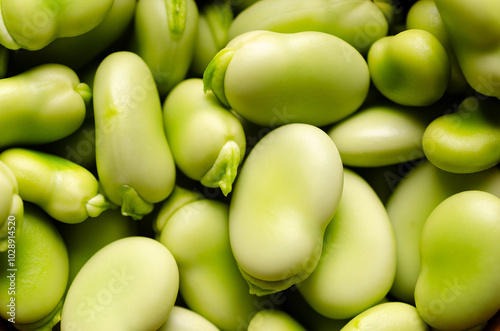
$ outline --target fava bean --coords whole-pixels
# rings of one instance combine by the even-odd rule
[[[421,267],[415,290],[415,299],[417,310],[425,321],[434,328],[441,330],[464,330],[485,323],[500,309],[500,245],[500,199],[495,195],[481,191],[464,191],[451,196],[439,204],[429,216],[422,231],[422,238],[420,243]]]
[[[157,330],[164,323],[176,300],[179,283],[179,277],[177,265],[172,255],[163,245],[152,239],[144,237],[129,237],[114,241],[97,252],[80,270],[69,289],[62,309],[61,330],[95,331],[124,330]]]
[[[16,76],[0,79],[0,148],[14,145],[27,144],[40,144],[55,141],[67,136],[77,130],[84,120],[86,111],[86,104],[90,101],[92,93],[88,85],[80,82],[74,71],[65,66],[57,64],[47,64],[32,69]]]
[[[422,320],[415,307],[405,303],[397,302],[389,302],[387,303],[380,304],[363,312],[351,320],[341,331],[371,331],[375,330],[386,331],[428,331],[429,329],[426,323]]]
[[[414,303],[414,292],[421,265],[419,251],[422,229],[432,210],[444,200],[454,194],[467,190],[480,190],[494,194],[500,197],[500,170],[495,168],[472,174],[456,174],[443,171],[426,161],[418,166],[402,180],[388,200],[387,209],[395,234],[397,259],[395,280],[390,293],[400,300],[410,303]]]
[[[172,215],[174,213],[183,206],[197,200],[204,198],[204,196],[200,193],[188,190],[178,185],[175,185],[174,189],[167,199],[163,202],[161,207],[157,215],[153,224],[153,227],[158,236],[160,235],[165,225],[168,220]]]
[[[410,106],[427,106],[436,102],[444,95],[449,83],[451,70],[447,52],[436,37],[427,31],[418,29],[409,29],[392,36],[387,36],[376,41],[369,50],[367,59],[371,78],[373,83],[382,94],[398,104]]]
[[[336,124],[327,131],[335,143],[342,158],[343,164],[350,166],[365,167],[375,167],[401,163],[423,157],[422,144],[422,138],[428,122],[419,112],[425,112],[421,109],[417,110],[391,103],[386,104],[369,106]]]
[[[339,38],[325,33],[308,31],[289,34],[264,31],[254,31],[243,34],[232,40],[214,58],[208,66],[203,77],[205,89],[212,91],[220,101],[246,119],[259,125],[275,127],[282,124],[298,122],[321,126],[330,124],[348,116],[359,108],[367,96],[370,80],[367,64],[359,52],[346,42]]]
[[[318,0],[310,0],[306,1],[298,0],[269,0],[267,1],[259,1],[241,12],[235,19],[229,32],[229,38],[232,39],[241,34],[255,30],[266,30],[285,33],[292,33],[304,31],[317,31],[331,34],[344,40],[361,52],[366,53],[373,42],[386,35],[388,31],[388,23],[385,14],[391,17],[392,10],[388,10],[384,5],[384,11],[372,1]]]
[[[389,291],[393,282],[396,269],[396,251],[394,235],[390,221],[384,206],[370,186],[359,176],[350,170],[344,169],[344,182],[342,196],[335,215],[326,229],[322,254],[317,266],[310,276],[298,285],[299,290],[309,304],[317,311],[323,315],[334,319],[343,319],[352,318],[382,300]]]
[[[60,157],[32,150],[13,148],[0,153],[0,160],[11,169],[16,178],[19,188],[19,194],[22,199],[36,204],[56,220],[66,223],[79,223],[85,221],[89,216],[95,217],[112,206],[100,192],[97,180],[88,170],[74,163]]]
[[[210,91],[206,95],[203,91],[203,83],[201,79],[190,79],[184,81],[175,87],[168,96],[163,107],[163,115],[166,135],[177,167],[190,178],[200,181],[206,187],[219,187],[226,196],[231,192],[233,182],[236,176],[239,165],[243,160],[246,148],[245,132],[238,118],[224,108]]]
[[[15,218],[14,248],[0,253],[0,303],[3,308],[0,312],[0,316],[7,320],[14,317],[15,327],[21,330],[49,330],[60,321],[61,309],[68,279],[68,255],[64,241],[50,219],[36,206],[26,204],[24,218]],[[14,309],[9,307],[14,300]],[[9,260],[14,260],[14,265],[10,264]],[[8,312],[14,312],[13,316]]]
[[[500,116],[498,112],[500,108],[500,101],[493,99],[480,100],[475,97],[467,97],[459,106],[456,112],[444,115],[431,122],[426,128],[422,138],[423,150],[428,160],[438,167],[448,172],[461,173],[469,173],[481,171],[492,167],[500,162]]]
[[[248,329],[248,331],[264,331],[268,330],[279,331],[306,331],[301,325],[290,316],[284,312],[277,310],[262,310],[255,315],[250,322]]]
[[[5,47],[15,50],[21,48],[32,50],[37,50],[41,49],[57,38],[77,36],[85,33],[91,30],[99,24],[105,18],[113,4],[113,0],[84,0],[62,1],[44,0],[40,1],[30,0],[25,1],[11,0],[3,0],[1,5],[0,42]]]
[[[434,0],[416,1],[408,11],[406,19],[406,29],[420,29],[431,33],[439,40],[447,52],[451,67],[451,76],[447,91],[451,93],[462,93],[466,92],[468,85],[466,80],[459,65],[454,51],[451,45],[448,35],[436,6]]]
[[[165,199],[173,190],[175,179],[175,165],[165,135],[162,122],[161,104],[152,74],[145,62],[136,54],[123,51],[108,55],[98,67],[94,84],[94,109],[96,129],[96,161],[99,178],[106,196],[115,204],[121,206],[122,214],[138,219],[151,212],[154,204]]]
[[[178,263],[180,276],[180,292],[188,307],[206,318],[222,330],[236,330],[243,327],[250,317],[257,312],[259,306],[257,298],[248,292],[248,286],[240,273],[236,262],[232,254],[229,240],[228,217],[229,208],[226,204],[213,200],[200,199],[190,202],[180,207],[170,215],[162,231],[159,241],[170,250]]]
[[[198,10],[194,0],[139,0],[135,14],[135,26],[134,30],[135,38],[134,48],[137,54],[141,56],[147,64],[152,72],[161,96],[165,96],[173,87],[185,78],[192,60],[198,22]]]
[[[59,63],[70,67],[75,70],[82,68],[106,49],[122,35],[131,22],[135,11],[136,0],[114,0],[111,8],[102,21],[93,29],[83,34],[72,37],[60,38],[55,40],[45,47],[36,51],[21,50],[12,56],[12,60],[13,66],[27,68],[36,64],[51,63]]]
[[[207,66],[218,51],[225,47],[228,41],[228,32],[234,17],[233,12],[229,3],[214,2],[205,6],[199,16],[198,25],[198,30],[194,50],[193,59],[191,65],[191,70],[196,75],[201,77]]]
[[[500,3],[496,1],[482,0],[473,2],[460,0],[434,0],[439,12],[460,66],[467,81],[474,90],[485,95],[500,98],[500,66],[497,65],[500,60]]]
[[[167,321],[156,331],[218,331],[219,329],[214,325],[202,316],[188,309],[178,306],[174,306],[168,316]]]
[[[280,291],[302,281],[310,275],[316,267],[321,255],[324,231],[336,211],[342,191],[343,175],[343,167],[336,146],[326,133],[318,128],[307,124],[289,124],[273,130],[257,143],[250,153],[242,168],[231,200],[229,226],[232,251],[243,275],[249,284],[251,293],[262,295]]]

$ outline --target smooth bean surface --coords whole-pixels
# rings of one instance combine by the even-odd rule
[[[251,287],[251,292],[262,295],[285,289],[305,279],[315,268],[321,255],[324,231],[337,208],[342,191],[343,179],[343,167],[336,146],[324,131],[308,124],[289,124],[274,130],[263,138],[250,153],[240,173],[230,205],[229,224],[231,248],[241,270]]]

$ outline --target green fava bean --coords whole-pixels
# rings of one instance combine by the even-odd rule
[[[285,33],[292,33],[304,31],[316,31],[331,34],[344,40],[361,52],[366,53],[372,43],[386,35],[388,31],[388,23],[383,11],[373,1],[317,0],[304,1],[300,0],[268,0],[258,2],[238,14],[233,23],[229,32],[230,39],[247,32],[255,30],[266,30]]]
[[[129,237],[115,241],[98,251],[82,268],[69,288],[62,311],[61,324],[61,330],[97,331],[120,330],[156,330],[164,323],[176,300],[179,284],[179,277],[177,265],[171,253],[162,245],[153,239],[145,237]]]
[[[264,310],[257,313],[252,319],[248,327],[248,331],[264,331],[268,330],[279,331],[307,331],[301,325],[290,316],[284,312],[277,310]]]
[[[202,316],[188,309],[178,306],[174,306],[168,316],[167,321],[156,331],[219,331],[219,329],[209,321]]]
[[[410,108],[390,103],[390,104],[369,106],[357,112],[350,117],[338,123],[328,130],[328,133],[338,148],[344,164],[349,166],[366,167],[375,167],[401,163],[423,157],[422,144],[422,137],[428,122],[419,112],[426,111],[420,109],[416,111]]]
[[[182,82],[171,91],[166,100],[163,107],[163,115],[166,135],[176,164],[182,172],[192,179],[200,181],[206,187],[219,187],[226,196],[231,192],[233,182],[236,176],[238,168],[244,157],[246,148],[246,140],[242,125],[236,116],[223,107],[212,93],[205,94],[203,90],[203,83],[201,79],[190,79]]]
[[[162,205],[157,215],[153,224],[154,229],[157,234],[161,234],[164,227],[171,215],[183,206],[194,201],[204,198],[204,197],[201,193],[189,190],[186,189],[176,184],[172,192]]]
[[[469,173],[481,171],[492,167],[500,162],[500,117],[498,113],[500,109],[500,102],[495,99],[480,100],[475,97],[468,97],[459,105],[458,110],[454,113],[444,115],[431,122],[424,132],[422,139],[423,149],[426,157],[436,166],[446,171],[458,173]]]
[[[74,71],[65,66],[57,64],[48,64],[37,67],[18,75],[0,80],[0,148],[14,145],[27,144],[41,144],[55,141],[67,136],[78,129],[84,120],[86,111],[86,104],[90,101],[92,94],[88,85],[80,82]]]
[[[60,232],[66,244],[69,258],[69,272],[68,285],[70,285],[83,265],[96,253],[102,248],[114,241],[127,237],[133,236],[137,233],[135,221],[122,215],[119,210],[114,209],[112,210],[107,210],[95,218],[89,218],[84,222],[76,224],[69,224],[61,223],[57,225]]]
[[[121,206],[122,214],[138,219],[151,212],[154,204],[165,199],[173,190],[175,179],[175,166],[163,128],[160,99],[151,72],[144,61],[136,54],[129,52],[117,52],[107,56],[97,70],[94,85],[94,108],[96,131],[96,160],[99,177],[106,196],[115,204]]]
[[[289,124],[273,130],[258,142],[250,153],[243,166],[234,190],[230,206],[230,236],[233,253],[243,274],[250,286],[250,291],[258,295],[268,294],[283,290],[306,279],[315,268],[321,256],[324,232],[337,208],[342,191],[343,179],[343,169],[339,153],[334,143],[325,132],[318,128],[307,124]]]
[[[21,48],[32,50],[37,50],[41,49],[57,38],[77,36],[86,33],[98,25],[105,18],[113,4],[113,0],[80,0],[72,1],[50,0],[27,0],[23,1],[15,0],[3,0],[1,6],[0,43],[6,47],[15,50]]]
[[[59,322],[64,294],[65,294],[68,277],[68,255],[63,239],[49,218],[35,206],[26,204],[24,219],[15,217],[14,248],[0,254],[0,304],[8,309],[0,309],[0,316],[8,321],[12,317],[17,329],[24,330],[51,330],[53,326]],[[8,262],[11,258],[11,254],[15,255],[14,266]],[[13,300],[15,309],[9,308]],[[13,315],[8,314],[13,311]]]
[[[456,0],[434,0],[446,30],[460,66],[467,81],[473,89],[485,95],[500,98],[500,66],[498,66],[500,59],[500,5],[499,1],[482,0],[478,1]]]
[[[205,69],[217,52],[224,48],[229,40],[228,37],[228,32],[234,17],[233,12],[229,3],[216,3],[206,5],[203,9],[199,16],[198,29],[191,68],[194,74],[201,77]]]
[[[343,331],[419,331],[430,331],[427,325],[422,319],[414,306],[399,302],[389,302],[387,303],[380,304],[363,312],[354,318],[345,326],[340,330]]]
[[[406,29],[419,29],[427,31],[433,34],[438,39],[445,49],[449,57],[451,68],[451,75],[449,85],[447,91],[451,93],[464,93],[468,87],[468,84],[457,61],[456,56],[452,47],[441,17],[433,0],[421,0],[414,3],[408,11],[406,19]]]
[[[229,210],[228,206],[219,201],[203,199],[190,202],[177,209],[167,221],[158,240],[170,250],[178,263],[180,275],[180,292],[188,307],[206,318],[222,330],[236,330],[258,310],[257,298],[249,293],[247,284],[241,274],[231,251],[228,226]]]
[[[198,18],[198,10],[194,0],[138,0],[135,16],[135,45],[136,53],[142,57],[152,71],[161,96],[165,96],[173,87],[184,79],[192,61],[197,32]]]
[[[203,77],[205,90],[211,90],[223,104],[232,109],[246,119],[256,124],[273,127],[289,123],[305,123],[320,126],[330,124],[348,116],[359,108],[367,96],[370,80],[367,64],[359,52],[346,42],[339,38],[325,33],[308,31],[289,34],[264,31],[254,31],[243,34],[232,40],[214,58],[208,66]]]
[[[24,68],[34,64],[51,63],[59,63],[70,67],[75,70],[79,70],[100,54],[121,36],[132,21],[135,10],[136,0],[114,0],[111,8],[101,23],[91,30],[83,34],[72,37],[60,38],[55,40],[45,47],[36,51],[21,50],[12,56],[12,66]]]
[[[372,81],[378,90],[389,99],[399,104],[409,106],[427,106],[436,102],[444,95],[449,83],[451,70],[447,52],[436,37],[427,31],[416,29],[409,29],[392,36],[387,36],[376,41],[369,50],[367,59]]]
[[[307,279],[297,285],[301,294],[314,309],[324,316],[335,319],[343,319],[352,318],[368,308],[376,304],[386,296],[392,285],[396,269],[396,259],[395,240],[390,221],[384,206],[370,186],[360,176],[349,170],[344,169],[344,183],[342,196],[337,211],[330,224],[326,228],[322,255],[316,268]]]
[[[454,194],[468,190],[478,190],[485,191],[500,197],[500,170],[495,168],[471,174],[456,174],[443,171],[427,161],[418,166],[401,181],[387,202],[387,210],[393,227],[396,240],[396,252],[397,256],[396,275],[391,293],[394,297],[409,303],[414,303],[414,292],[421,265],[419,252],[422,230],[431,212],[444,200]]]
[[[19,188],[19,194],[22,199],[36,204],[56,220],[66,223],[79,223],[84,221],[89,217],[95,217],[112,206],[99,191],[98,181],[88,170],[68,160],[52,155],[41,152],[17,148],[19,149],[8,149],[0,154],[0,161],[4,162],[13,172],[17,180]]]
[[[497,196],[481,191],[465,191],[454,195],[446,199],[433,210],[424,226],[420,245],[421,259],[421,268],[415,290],[415,300],[417,309],[424,320],[430,325],[440,330],[464,330],[486,322],[500,309],[500,240],[500,200]]]

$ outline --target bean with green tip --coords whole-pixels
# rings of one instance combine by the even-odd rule
[[[156,81],[160,95],[164,96],[177,84],[183,80],[186,76],[193,57],[199,15],[195,0],[138,0],[135,14],[134,37],[134,43],[133,47],[136,53],[141,56],[148,65]]]
[[[220,101],[246,119],[259,125],[273,127],[290,123],[305,123],[319,126],[328,125],[347,117],[359,108],[367,96],[370,79],[367,65],[361,54],[346,42],[335,36],[320,32],[310,31],[287,34],[267,31],[252,31],[241,35],[231,40],[212,60],[205,71],[203,79],[205,90],[211,90]]]
[[[78,77],[74,71],[68,67],[58,64],[47,64],[36,67],[18,75],[0,80],[0,147],[40,144],[56,141],[69,135],[78,129],[84,120],[86,112],[86,103],[90,102],[92,93],[88,85],[80,82]]]
[[[229,40],[228,33],[230,26],[234,18],[233,12],[229,3],[224,3],[214,2],[214,3],[206,5],[199,14],[198,29],[194,50],[193,58],[190,70],[196,75],[201,77],[205,69],[217,52],[224,48]]]
[[[153,204],[164,200],[173,190],[175,179],[175,166],[165,134],[163,125],[160,100],[152,74],[144,60],[134,53],[123,51],[110,54],[102,61],[97,70],[94,85],[94,108],[96,131],[96,159],[98,175],[106,196],[115,204],[121,206],[122,214],[130,216],[135,219],[139,219],[153,211]]]
[[[19,188],[19,194],[22,199],[36,204],[56,220],[66,223],[79,223],[84,221],[89,217],[95,217],[112,206],[109,202],[99,191],[99,185],[97,179],[86,169],[72,162],[54,155],[27,149],[13,148],[0,153],[0,160],[11,169],[16,178]]]
[[[225,196],[231,192],[233,182],[236,177],[238,168],[245,155],[246,145],[245,133],[239,120],[221,104],[211,92],[204,93],[202,79],[187,79],[175,87],[167,97],[163,107],[163,115],[166,135],[176,164],[182,172],[192,179],[200,181],[204,186],[215,188],[219,186]]]

